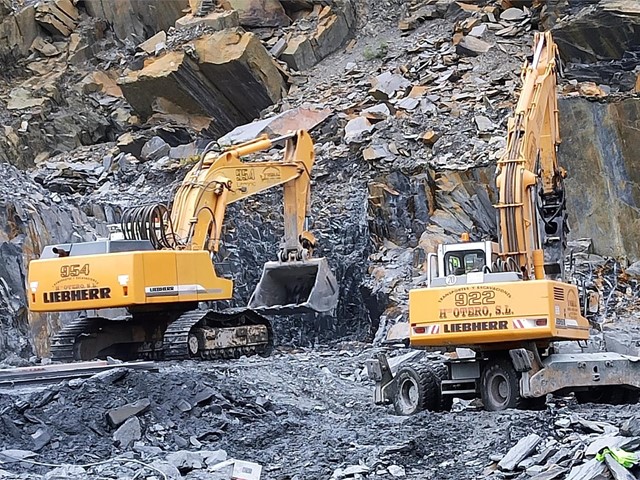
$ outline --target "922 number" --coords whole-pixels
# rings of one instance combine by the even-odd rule
[[[476,291],[468,292],[459,292],[455,294],[454,300],[456,306],[473,306],[490,305],[495,304],[495,292],[490,290],[480,292]]]

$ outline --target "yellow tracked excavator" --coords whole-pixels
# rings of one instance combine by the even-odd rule
[[[265,136],[234,146],[217,155],[207,148],[181,184],[170,207],[159,205],[133,207],[122,213],[122,238],[45,246],[39,259],[30,262],[28,275],[29,307],[34,312],[78,311],[83,313],[56,334],[51,343],[51,358],[56,361],[87,360],[111,356],[122,359],[144,359],[226,358],[256,354],[268,356],[274,343],[271,322],[261,314],[297,314],[311,312],[330,312],[338,303],[338,286],[325,258],[313,258],[316,238],[305,229],[310,199],[310,177],[314,162],[314,144],[307,131],[301,130],[271,140]],[[219,247],[227,205],[280,185],[284,188],[284,235],[275,260],[267,263],[246,308],[221,311],[202,309],[202,302],[232,299],[233,281],[217,276],[213,259]],[[274,161],[245,161],[242,157],[271,148],[283,142],[284,158]],[[109,319],[100,313],[115,308],[126,309],[126,315]]]
[[[506,152],[497,163],[498,215],[498,241],[470,241],[466,233],[461,243],[441,245],[427,257],[427,286],[409,291],[409,342],[414,349],[438,348],[448,353],[444,362],[429,362],[421,352],[393,373],[384,354],[368,363],[369,373],[376,381],[375,403],[393,403],[398,414],[411,414],[422,409],[438,410],[450,405],[453,397],[470,398],[481,396],[485,409],[496,410],[538,404],[549,393],[574,391],[579,400],[618,401],[637,399],[640,386],[640,360],[611,352],[558,353],[558,341],[586,341],[591,333],[587,314],[597,312],[598,304],[596,292],[569,282],[565,273],[566,221],[564,178],[566,173],[558,164],[556,153],[559,138],[556,84],[556,46],[549,32],[535,34],[533,57],[522,69],[523,86],[513,116],[509,119]]]

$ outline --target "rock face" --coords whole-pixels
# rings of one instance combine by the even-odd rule
[[[554,40],[558,44],[561,54],[565,60],[573,61],[590,62],[601,60],[621,59],[625,52],[629,51],[640,45],[640,4],[634,0],[602,0],[596,5],[587,6],[574,16],[570,16],[557,23],[553,29]]]
[[[160,6],[155,0],[86,0],[84,4],[88,13],[92,16],[104,19],[111,25],[118,38],[123,40],[132,35],[139,42],[161,30],[165,30],[174,25],[175,21],[183,15],[183,11],[189,7],[189,0],[163,0]]]
[[[0,331],[0,360],[14,354],[25,356],[35,351],[44,355],[48,350],[49,336],[59,329],[60,323],[57,315],[28,313],[25,290],[27,274],[26,267],[31,259],[37,258],[45,245],[57,242],[88,240],[95,238],[95,234],[107,234],[104,226],[96,225],[95,218],[89,219],[86,214],[74,207],[57,205],[49,192],[32,183],[28,183],[26,177],[15,168],[5,163],[0,163],[0,190],[2,201],[0,201],[0,320],[2,324]],[[22,190],[29,184],[28,190]],[[31,332],[27,332],[29,324]]]
[[[35,9],[32,5],[24,8],[12,15],[8,15],[10,11],[5,6],[4,15],[0,12],[0,59],[9,57],[16,58],[27,55],[33,42],[38,34],[38,27],[35,20]]]
[[[560,162],[569,171],[566,183],[568,195],[567,204],[572,238],[593,238],[595,252],[612,256],[627,256],[630,261],[640,260],[640,221],[638,215],[640,204],[640,171],[637,153],[640,149],[640,100],[636,98],[600,103],[577,98],[559,100],[561,145],[558,153]]]

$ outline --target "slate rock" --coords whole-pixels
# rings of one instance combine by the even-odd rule
[[[31,436],[33,440],[34,448],[35,451],[39,451],[51,441],[51,436],[49,432],[46,428],[38,428],[38,430],[34,433]]]
[[[126,449],[136,441],[140,439],[142,435],[140,421],[136,416],[130,418],[114,432],[113,437],[115,444],[122,449]]]
[[[176,466],[169,462],[161,460],[157,460],[150,464],[150,465],[161,472],[166,475],[167,479],[181,479],[184,478]]]
[[[525,14],[523,10],[516,8],[509,8],[500,14],[500,20],[513,21],[517,21],[521,20],[525,18]]]
[[[169,453],[166,458],[167,462],[173,465],[182,473],[184,473],[196,469],[203,469],[203,458],[198,453],[182,450],[180,451]]]
[[[115,408],[107,412],[107,420],[112,427],[116,427],[124,423],[128,419],[145,411],[150,407],[150,403],[149,399],[145,398],[132,403]]]
[[[348,122],[345,128],[345,135],[344,139],[345,143],[349,144],[354,143],[360,143],[364,141],[365,135],[373,130],[374,126],[370,123],[368,119],[364,117],[356,117]]]
[[[158,136],[153,136],[150,140],[146,142],[142,149],[140,157],[144,160],[149,161],[155,161],[169,154],[171,148],[169,144],[165,142],[162,138]]]
[[[503,470],[511,471],[514,470],[519,463],[531,454],[542,440],[540,436],[536,434],[531,434],[520,439],[515,446],[510,449],[502,460],[498,463],[498,467]]]
[[[573,467],[564,480],[599,480],[602,478],[606,478],[606,473],[608,472],[608,468],[604,462],[600,462],[594,458],[579,466]]]
[[[634,416],[625,421],[620,428],[620,434],[624,436],[631,437],[640,436],[640,417]]]
[[[488,52],[492,46],[491,44],[477,38],[473,36],[465,36],[456,46],[456,53],[462,56],[476,56],[480,54]]]

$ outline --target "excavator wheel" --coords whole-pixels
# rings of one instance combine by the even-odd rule
[[[519,408],[524,401],[520,395],[519,382],[519,376],[508,358],[495,358],[487,362],[481,376],[480,388],[481,392],[481,396],[485,409],[489,411],[499,411],[510,408]]]
[[[393,403],[396,414],[404,416],[409,416],[424,410],[437,410],[440,394],[437,378],[430,364],[425,363],[413,363],[404,366],[399,370],[395,378],[396,384],[396,392],[393,401]]]
[[[441,384],[443,380],[449,380],[449,370],[445,364],[441,362],[435,362],[431,364],[432,370],[435,375],[438,389],[438,393],[442,391]],[[453,398],[450,396],[444,396],[441,394],[439,394],[436,408],[433,410],[438,411],[448,411],[452,408]]]

